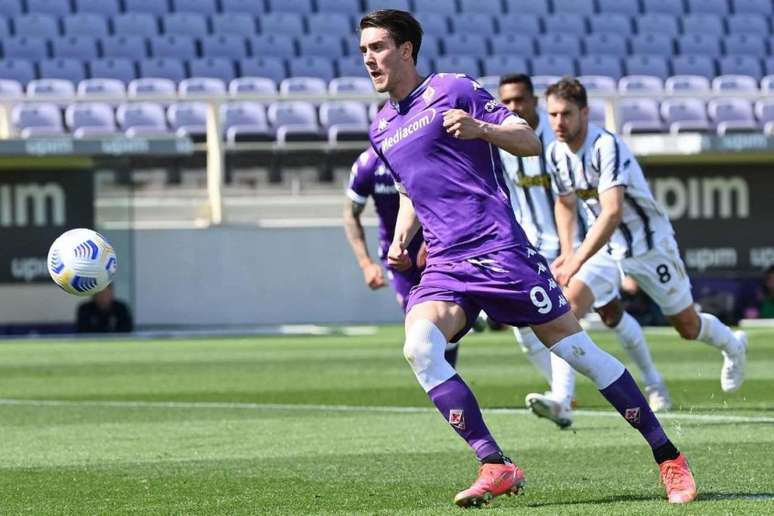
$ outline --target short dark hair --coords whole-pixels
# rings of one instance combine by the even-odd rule
[[[361,18],[359,26],[361,31],[366,28],[382,28],[387,30],[390,34],[396,45],[399,46],[408,41],[412,44],[412,56],[415,64],[416,64],[422,40],[423,31],[419,22],[409,13],[405,11],[389,9],[372,11]]]
[[[508,84],[524,84],[526,88],[532,96],[534,93],[534,87],[531,79],[529,75],[521,73],[515,73],[501,76],[499,83],[499,87]]]
[[[565,77],[557,82],[549,86],[545,92],[546,98],[553,95],[561,99],[567,100],[576,104],[580,109],[588,106],[587,94],[584,86],[574,77]]]

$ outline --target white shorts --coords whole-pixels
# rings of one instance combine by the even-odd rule
[[[642,290],[648,294],[666,316],[674,315],[693,305],[693,300],[690,281],[683,262],[680,256],[677,244],[672,235],[658,240],[654,248],[643,255],[624,259],[620,262],[623,272],[636,280]]]
[[[621,281],[621,271],[617,262],[606,252],[606,248],[602,247],[596,254],[586,261],[574,277],[583,282],[591,291],[594,297],[594,302],[593,306],[595,309],[603,307],[618,297],[619,297],[619,288]]]

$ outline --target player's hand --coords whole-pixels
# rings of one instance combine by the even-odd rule
[[[373,290],[381,288],[387,285],[386,284],[382,268],[374,262],[369,261],[362,265],[362,269],[364,277],[365,283]]]
[[[423,241],[418,251],[416,259],[416,264],[417,268],[421,269],[425,268],[427,261],[428,251],[426,242]]]
[[[443,125],[447,133],[458,139],[466,140],[480,138],[484,133],[484,123],[475,119],[466,112],[459,109],[451,109],[444,113]]]
[[[403,271],[407,270],[413,265],[407,251],[401,243],[393,241],[388,251],[388,265],[398,271]]]
[[[562,262],[557,265],[558,259],[552,265],[552,271],[556,279],[560,286],[565,287],[567,286],[572,278],[578,271],[582,265],[573,255],[562,260]]]

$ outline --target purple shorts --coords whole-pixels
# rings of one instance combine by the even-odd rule
[[[407,270],[402,272],[390,268],[384,259],[384,264],[387,276],[396,295],[397,300],[404,312],[406,312],[408,302],[411,289],[420,283],[422,271],[414,266]]]
[[[410,293],[407,312],[415,305],[432,300],[453,302],[463,309],[467,318],[465,328],[453,338],[451,342],[456,342],[469,331],[481,310],[485,311],[489,317],[496,321],[514,326],[539,325],[550,321],[568,312],[570,307],[550,271],[547,261],[530,246],[515,246],[459,262],[430,265],[425,269],[420,282]]]

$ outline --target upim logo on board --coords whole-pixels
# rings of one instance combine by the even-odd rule
[[[65,225],[65,192],[59,184],[48,182],[50,183],[36,183],[5,185],[0,184],[0,227],[61,226]]]
[[[684,218],[693,219],[721,219],[738,218],[742,219],[750,217],[750,194],[747,182],[743,177],[728,177],[688,178],[670,177],[656,178],[652,179],[652,189],[655,199],[665,210],[669,218],[673,220]]]

